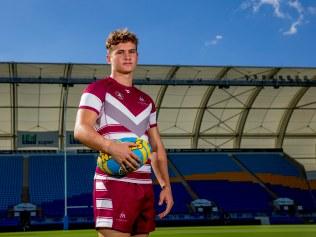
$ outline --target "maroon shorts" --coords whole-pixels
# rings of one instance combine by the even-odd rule
[[[93,194],[94,198],[94,210],[95,228],[107,228],[127,233],[131,233],[132,235],[149,233],[155,229],[154,193],[152,184],[142,184],[125,182],[113,180],[108,180],[94,179],[94,190]]]

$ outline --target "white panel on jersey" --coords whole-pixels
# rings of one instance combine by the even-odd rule
[[[132,121],[137,125],[142,122],[145,118],[147,118],[150,113],[152,108],[152,104],[151,104],[144,110],[139,114],[136,116],[132,113],[131,113],[129,109],[124,106],[121,102],[111,95],[107,93],[106,96],[106,101],[107,101],[123,113]]]
[[[99,112],[101,109],[102,105],[102,101],[96,96],[90,93],[84,93],[81,98],[79,107],[80,106],[86,106],[91,107],[95,109]]]

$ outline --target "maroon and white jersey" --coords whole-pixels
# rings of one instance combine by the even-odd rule
[[[106,78],[95,82],[87,86],[82,95],[79,108],[88,109],[97,113],[98,117],[95,128],[98,133],[108,139],[114,140],[127,137],[138,137],[147,141],[148,141],[148,129],[157,126],[156,117],[156,109],[153,100],[146,94],[135,87],[128,87],[119,83],[111,77]],[[148,183],[150,178],[150,164],[145,164],[144,166],[122,178],[118,179],[121,181],[142,183],[141,178],[142,179],[147,179],[143,183]],[[97,174],[103,177],[99,177],[97,178],[116,179],[118,178],[108,176],[97,168]]]

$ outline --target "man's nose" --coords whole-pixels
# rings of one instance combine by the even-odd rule
[[[124,55],[125,60],[126,59],[130,59],[131,58],[131,54],[129,52],[125,52]]]

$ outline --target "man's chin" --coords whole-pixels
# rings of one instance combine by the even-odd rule
[[[128,70],[119,70],[118,72],[122,74],[129,74],[133,73],[134,70],[130,69]]]

